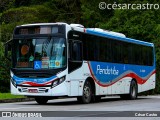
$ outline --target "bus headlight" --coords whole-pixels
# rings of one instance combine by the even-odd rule
[[[51,88],[52,88],[60,84],[64,81],[66,76],[64,76],[62,77],[57,79],[52,82]]]

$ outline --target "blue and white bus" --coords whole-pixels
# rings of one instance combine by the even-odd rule
[[[150,90],[155,88],[155,78],[156,74],[155,65],[155,49],[153,43],[146,42],[129,38],[127,38],[124,34],[105,30],[97,28],[84,28],[83,25],[77,24],[55,23],[41,23],[37,24],[29,24],[18,26],[15,29],[13,35],[13,39],[9,41],[5,44],[5,56],[12,61],[12,67],[10,71],[11,75],[11,93],[15,95],[23,95],[35,98],[36,102],[40,104],[45,104],[50,99],[57,97],[77,97],[77,100],[82,103],[88,103],[99,100],[102,97],[108,95],[120,95],[121,98],[126,99],[136,99],[138,93],[145,91]],[[11,53],[11,57],[7,57],[10,55]]]

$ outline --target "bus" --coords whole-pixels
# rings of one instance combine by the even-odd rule
[[[10,83],[11,89],[11,93],[15,95],[23,95],[29,97],[33,97],[38,104],[44,104],[48,102],[48,100],[61,97],[76,97],[79,102],[84,103],[88,103],[98,101],[103,97],[109,95],[118,95],[123,99],[128,99],[133,100],[137,98],[138,93],[150,90],[155,88],[156,81],[155,78],[156,74],[155,65],[155,51],[154,44],[126,37],[124,34],[97,28],[86,28],[80,24],[70,24],[59,22],[55,23],[46,23],[28,24],[17,26],[14,30],[12,39],[5,43],[5,56],[12,62],[12,66],[10,70],[10,74],[11,78]]]

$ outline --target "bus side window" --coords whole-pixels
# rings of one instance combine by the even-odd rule
[[[72,48],[72,59],[76,61],[82,61],[82,44],[79,40],[78,42],[74,42]]]
[[[123,50],[122,53],[123,51],[123,63],[126,64],[128,63],[128,44],[127,43],[123,43],[123,48],[122,46]]]

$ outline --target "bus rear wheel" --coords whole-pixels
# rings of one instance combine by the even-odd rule
[[[90,82],[88,81],[86,81],[84,85],[83,90],[82,96],[78,96],[77,99],[80,103],[82,103],[87,104],[91,102],[92,96],[92,91],[93,93]]]
[[[48,101],[48,99],[44,97],[36,97],[35,100],[38,104],[42,105],[47,103]]]
[[[120,95],[121,98],[127,100],[135,100],[137,97],[138,89],[137,84],[135,80],[132,80],[130,85],[130,89],[129,94],[124,94]]]
[[[130,91],[129,96],[128,96],[130,100],[133,100],[137,98],[138,88],[137,89],[137,84],[134,79],[133,81],[132,79],[130,87]]]

